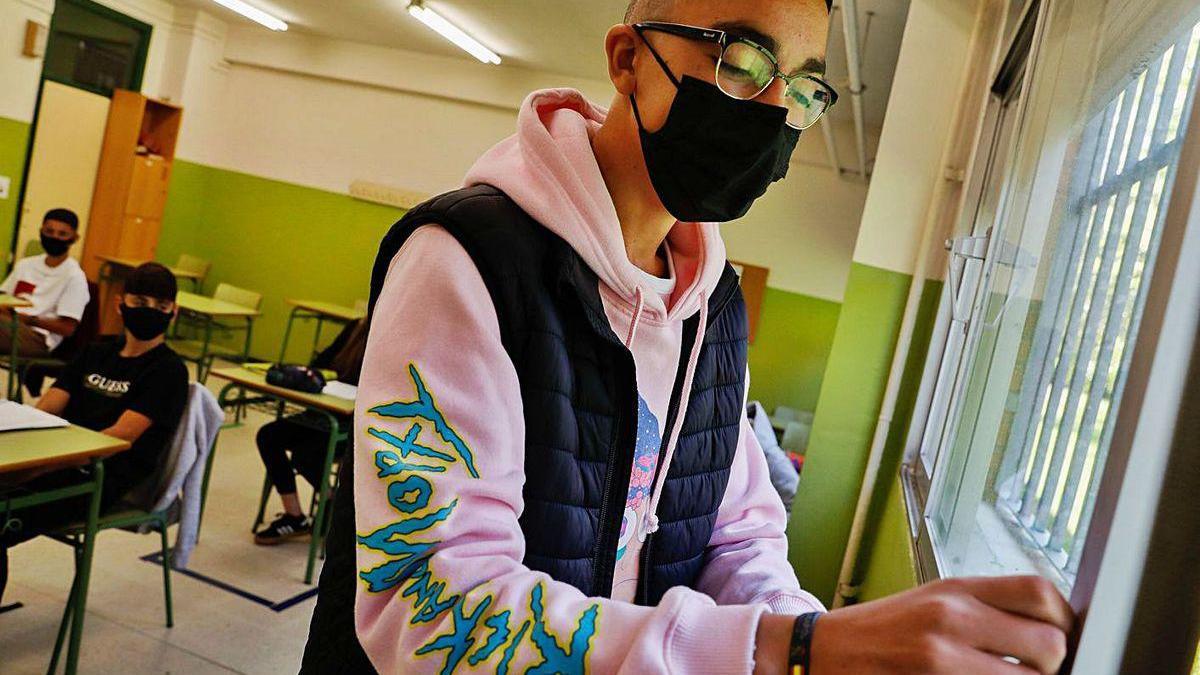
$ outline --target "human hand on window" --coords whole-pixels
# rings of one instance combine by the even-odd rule
[[[815,675],[893,673],[1056,674],[1066,654],[1066,637],[1076,620],[1070,606],[1051,582],[1036,576],[964,578],[939,581],[883,599],[839,609],[822,616],[815,624],[812,641],[810,671]],[[1003,656],[1015,657],[1021,664],[1003,660]]]

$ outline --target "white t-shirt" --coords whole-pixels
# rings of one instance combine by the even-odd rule
[[[12,271],[0,286],[0,292],[23,298],[31,303],[30,307],[16,310],[22,314],[46,318],[68,318],[80,321],[90,298],[86,276],[76,259],[68,258],[54,268],[46,264],[44,255],[26,257],[16,262]],[[44,336],[48,350],[53,350],[62,342],[63,336],[41,328],[32,328]]]

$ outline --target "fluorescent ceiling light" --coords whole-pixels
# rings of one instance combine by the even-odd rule
[[[501,64],[501,58],[462,30],[454,25],[438,14],[427,8],[418,0],[415,0],[408,5],[408,10],[411,15],[482,62],[493,64]]]
[[[288,24],[280,19],[244,2],[241,0],[212,0],[215,2],[241,15],[274,31],[286,31],[288,28]]]

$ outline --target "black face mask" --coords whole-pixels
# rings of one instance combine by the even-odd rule
[[[665,123],[659,131],[650,133],[643,126],[635,98],[631,95],[645,161],[653,187],[667,210],[678,220],[686,222],[727,222],[744,216],[755,200],[762,196],[770,184],[786,176],[790,159],[801,132],[786,124],[787,108],[727,96],[716,85],[688,76],[679,82],[650,46],[652,53],[678,90]]]
[[[163,312],[151,307],[132,307],[122,303],[120,310],[125,327],[136,338],[144,341],[153,339],[165,333],[173,316],[171,312]]]
[[[69,240],[64,240],[52,237],[42,233],[40,237],[41,244],[45,252],[52,257],[56,257],[65,254],[73,242]]]

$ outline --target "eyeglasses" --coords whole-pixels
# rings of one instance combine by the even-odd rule
[[[784,104],[788,111],[787,124],[802,131],[811,127],[837,102],[838,96],[833,87],[819,77],[806,74],[786,75],[779,69],[778,60],[770,50],[748,39],[732,35],[724,31],[680,24],[659,22],[642,22],[632,26],[641,36],[644,31],[658,31],[698,41],[708,42],[720,45],[722,50],[716,65],[716,85],[728,96],[742,100],[758,98],[778,77],[787,84]],[[665,64],[651,45],[651,51],[666,69]]]

